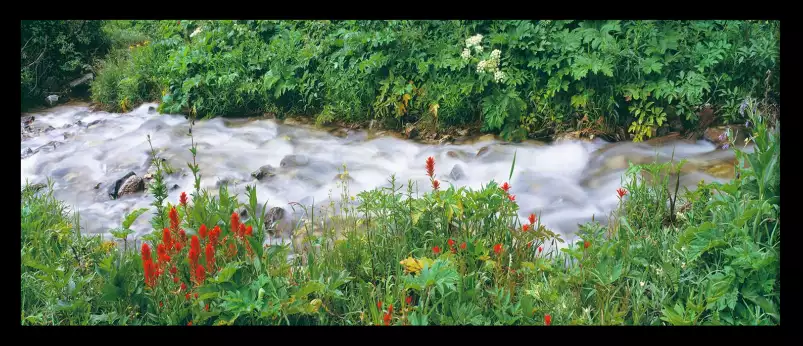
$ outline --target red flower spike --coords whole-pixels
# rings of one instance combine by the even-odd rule
[[[246,227],[245,231],[245,235],[248,236],[252,236],[253,234],[253,227],[250,225]]]
[[[205,270],[203,266],[199,264],[196,268],[195,273],[196,281],[198,285],[202,284],[205,279]]]
[[[392,316],[391,315],[390,313],[386,313],[383,318],[383,321],[385,326],[389,326],[391,321]]]
[[[511,186],[510,186],[508,182],[506,182],[501,185],[501,189],[505,192],[508,193]]]
[[[194,296],[197,300],[199,296],[197,292],[194,294]]]
[[[147,260],[150,260],[152,256],[151,255],[151,251],[149,246],[147,243],[143,243],[141,250],[142,258],[143,262]]]
[[[215,264],[215,250],[214,246],[210,243],[207,243],[206,247],[205,252],[207,267],[210,271],[214,268]]]
[[[176,266],[172,266],[169,271],[170,273],[174,275],[176,274],[178,269],[177,268]]]
[[[616,190],[619,198],[621,199],[622,198],[626,195],[627,195],[628,191],[625,189],[620,187]]]
[[[186,237],[186,233],[184,229],[180,229],[178,233],[179,235],[179,243],[183,245],[184,242],[185,244],[187,239]],[[180,246],[179,249],[180,251]]]
[[[205,306],[205,311],[207,311],[208,313],[209,309],[209,305],[208,302]]]
[[[392,314],[393,312],[393,304],[390,304],[388,310],[388,314]]]
[[[528,231],[530,226],[526,224],[522,226],[522,230],[523,232],[527,232]]]
[[[189,301],[191,296],[190,293],[186,293],[185,295],[185,299],[188,301]]]
[[[182,282],[180,287],[180,291],[182,291],[186,290],[187,287],[185,283],[183,282]],[[189,298],[189,293],[187,293],[187,298]]]
[[[188,326],[192,326],[193,325],[192,321],[189,321],[187,325]]]
[[[544,321],[546,326],[552,325],[551,324],[551,316],[548,314],[547,313],[544,317]]]
[[[191,269],[193,269],[198,263],[198,259],[201,253],[200,244],[199,238],[195,235],[191,238],[191,244],[189,254]]]
[[[242,238],[244,237],[246,232],[246,228],[244,224],[240,223],[238,229],[238,235]]]
[[[466,249],[467,243],[465,242],[463,242],[460,246],[461,249]]]
[[[169,212],[170,226],[170,230],[173,232],[178,232],[179,224],[179,220],[178,213],[175,207],[172,207],[170,211]]]
[[[515,202],[515,195],[508,195],[509,200]]]
[[[407,296],[406,299],[406,303],[407,305],[411,305],[412,303],[412,296]]]
[[[495,245],[494,244],[493,250],[495,254],[499,255],[502,251],[503,246],[501,245],[503,244],[499,243]]]
[[[589,246],[590,248],[591,243],[589,241],[585,241],[584,243],[584,247],[586,250]]]
[[[187,203],[187,196],[185,192],[182,192],[179,199],[181,205],[185,207],[186,207]]]
[[[162,242],[166,248],[166,250],[172,250],[173,248],[173,241],[170,230],[166,227],[163,231]]]
[[[542,246],[539,246],[538,248],[538,252],[541,253],[543,250]]]
[[[178,283],[179,282],[179,278],[176,276],[174,276],[173,279],[174,283]]]
[[[232,212],[231,219],[231,232],[234,234],[238,234],[240,222],[239,216],[236,212]]]
[[[427,158],[426,163],[426,168],[427,174],[430,178],[434,178],[434,174],[435,162],[434,158],[430,156],[430,157]]]
[[[207,236],[207,228],[205,225],[201,225],[199,228],[199,230],[198,234],[199,234],[201,238],[206,238]]]
[[[432,249],[433,253],[436,255],[438,255],[440,252],[441,251],[439,247],[438,246],[434,246]]]
[[[377,308],[381,310],[382,309],[382,305],[383,305],[382,301],[378,301],[377,304]]]
[[[536,214],[530,214],[529,219],[528,217],[530,224],[535,224],[537,219],[535,215]]]
[[[440,184],[438,180],[433,180],[432,183],[433,190],[438,190],[440,186]]]
[[[209,234],[209,239],[212,244],[216,246],[218,243],[218,241],[221,231],[220,227],[217,224],[211,231]]]
[[[453,239],[449,239],[447,242],[449,246],[450,247],[454,247],[455,241]]]
[[[164,304],[163,305],[163,301],[160,301],[159,303],[159,307],[162,308],[163,308]]]

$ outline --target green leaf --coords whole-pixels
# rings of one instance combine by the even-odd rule
[[[230,281],[239,268],[241,262],[231,262],[226,265],[226,267],[221,270],[214,278],[210,279],[211,282],[216,283],[222,283]]]
[[[123,230],[124,229],[129,229],[131,226],[139,216],[148,211],[148,209],[146,208],[139,208],[126,215],[122,223]]]

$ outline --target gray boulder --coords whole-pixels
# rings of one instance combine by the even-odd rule
[[[280,163],[280,167],[285,168],[306,166],[309,162],[309,158],[303,155],[287,155],[282,159]]]
[[[465,177],[465,173],[460,164],[455,164],[449,175],[449,176],[452,180],[457,181]]]
[[[50,95],[45,98],[45,102],[51,107],[57,104],[59,100],[59,96],[57,95]]]

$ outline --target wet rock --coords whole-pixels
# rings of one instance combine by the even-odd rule
[[[269,165],[265,165],[250,174],[250,175],[258,180],[262,180],[262,179],[267,177],[268,178],[274,177],[276,174],[276,170],[273,166]]]
[[[418,135],[418,131],[413,124],[408,123],[405,127],[404,132],[404,134],[407,139],[414,139]]]
[[[746,127],[739,125],[730,125],[728,126],[713,127],[706,130],[703,136],[704,139],[716,145],[718,149],[725,148],[730,142],[728,135],[728,130],[734,139],[734,143],[739,145],[744,144],[744,141],[748,134]]]
[[[457,165],[454,165],[449,175],[449,176],[452,180],[457,181],[465,177],[465,174],[463,169],[460,164],[455,164]]]
[[[484,155],[489,151],[489,147],[487,146],[485,146],[481,148],[477,151],[476,157],[479,157]]]
[[[109,186],[108,190],[108,194],[112,199],[116,199],[119,197],[119,193],[120,189],[124,183],[128,181],[129,178],[137,175],[132,171],[122,177],[116,180]]]
[[[455,151],[448,151],[447,154],[449,157],[458,159],[462,157],[460,156],[465,156],[460,154],[462,154],[463,153],[459,153]]]
[[[443,145],[445,143],[450,143],[454,142],[454,138],[449,135],[445,135],[438,141],[440,145]]]
[[[154,114],[158,111],[157,110],[155,107],[151,106],[149,106],[147,112],[147,114]]]
[[[85,84],[86,84],[94,78],[94,74],[92,73],[88,73],[83,76],[77,79],[76,79],[69,83],[70,88],[74,88],[80,85]]]
[[[32,116],[26,116],[21,118],[21,123],[26,126],[28,126],[34,122],[35,118],[35,117],[31,115]]]
[[[287,155],[282,159],[280,163],[280,167],[284,168],[295,167],[300,167],[309,164],[309,160],[306,156],[302,155]]]
[[[22,160],[31,156],[35,153],[34,150],[29,147],[22,151],[21,158]]]
[[[46,144],[41,146],[33,151],[33,153],[42,152],[47,152],[55,150],[61,143],[56,141],[51,141]]]
[[[272,207],[268,212],[265,219],[264,224],[265,228],[269,233],[274,234],[277,228],[277,224],[284,218],[285,214],[285,210],[280,207]]]
[[[559,134],[554,137],[554,141],[558,142],[561,141],[589,141],[593,140],[593,136],[589,137],[584,137],[581,131],[572,131],[574,132],[570,132]]]
[[[336,129],[334,129],[331,131],[329,133],[336,137],[341,138],[347,138],[350,132],[348,129],[338,128]]]
[[[461,129],[456,131],[459,136],[467,136],[468,134],[468,129]]]
[[[45,98],[46,105],[51,106],[51,107],[57,104],[59,100],[59,96],[57,95],[50,95]]]
[[[91,127],[91,126],[103,123],[104,120],[103,119],[99,119],[94,121],[93,121],[86,125],[87,128]]]
[[[126,195],[134,194],[139,192],[144,191],[145,187],[144,180],[140,177],[135,175],[129,177],[123,182],[118,191],[118,198]]]
[[[171,188],[170,190],[173,191],[177,190],[181,187],[178,184],[174,184]]]
[[[101,184],[102,183],[98,183],[94,186],[94,190],[95,188],[96,190],[100,188]]]
[[[487,134],[478,138],[478,142],[494,141],[497,138],[492,134]]]
[[[148,173],[143,176],[143,179],[147,180],[151,180],[153,177],[153,173]]]
[[[71,137],[73,135],[70,133],[66,132],[64,133],[63,134],[63,139],[65,140]]]

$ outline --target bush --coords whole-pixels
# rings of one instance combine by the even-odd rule
[[[579,129],[606,133],[624,127],[638,140],[649,138],[661,131],[695,129],[699,109],[711,105],[724,122],[742,123],[745,119],[738,114],[738,106],[745,97],[770,94],[779,102],[779,22],[758,21],[539,21],[171,21],[151,22],[148,30],[159,53],[133,62],[140,76],[124,84],[145,84],[138,97],[128,95],[129,101],[152,98],[152,89],[163,90],[162,110],[171,113],[196,113],[202,116],[235,115],[269,112],[315,115],[319,124],[335,121],[356,122],[378,119],[396,127],[412,121],[444,127],[481,122],[486,131],[498,132],[510,140]],[[97,99],[117,108],[122,98],[113,103]],[[100,88],[115,88],[110,81]],[[108,79],[122,81],[128,76]]]
[[[27,20],[21,22],[21,106],[25,108],[43,103],[45,94],[50,93],[63,94],[63,88],[66,83],[81,76],[81,74],[91,71],[94,60],[104,56],[108,49],[108,42],[101,30],[102,21],[78,20],[67,20],[63,21],[43,20],[31,21]]]

